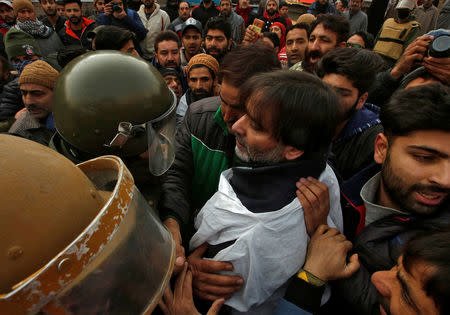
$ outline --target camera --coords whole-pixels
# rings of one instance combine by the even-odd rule
[[[115,2],[111,2],[111,7],[113,12],[117,12],[118,13],[122,12],[122,8],[121,8],[119,3]]]
[[[446,58],[450,57],[450,35],[446,34],[443,34],[436,36],[430,44],[428,51],[428,56],[438,58]]]

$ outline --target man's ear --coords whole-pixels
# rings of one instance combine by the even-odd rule
[[[155,60],[158,64],[159,62],[159,60],[158,55],[155,51]]]
[[[362,108],[368,97],[368,92],[366,92],[360,96],[358,100],[358,103],[356,107],[356,111],[357,110],[363,109]]]
[[[347,44],[346,41],[341,41],[343,42],[338,43],[336,47],[345,48]]]
[[[300,157],[304,152],[303,150],[299,150],[292,146],[288,145],[284,147],[284,156],[286,160],[291,161],[296,159]]]
[[[378,133],[376,140],[375,139],[374,158],[375,162],[379,164],[383,164],[386,158],[389,147],[389,145],[387,137],[382,133],[380,133],[379,135]]]

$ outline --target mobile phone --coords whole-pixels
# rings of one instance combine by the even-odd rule
[[[259,32],[260,34],[263,28],[265,23],[262,20],[255,18],[253,23],[252,26],[253,30],[259,34]]]

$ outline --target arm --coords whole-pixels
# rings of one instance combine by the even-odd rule
[[[110,19],[111,18],[104,13],[102,13],[97,17],[96,22],[97,26],[104,25],[109,25],[111,24]]]
[[[125,19],[125,20],[128,24],[129,29],[136,34],[137,41],[140,41],[144,39],[147,33],[147,31],[142,22],[139,16],[135,11],[130,10],[128,10],[132,12],[130,15],[129,13]]]
[[[171,23],[170,18],[167,13],[165,15],[163,12],[163,29],[166,30],[170,24]]]

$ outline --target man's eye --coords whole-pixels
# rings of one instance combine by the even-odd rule
[[[413,155],[416,160],[420,162],[430,162],[434,160],[434,156],[430,155],[416,154]]]

